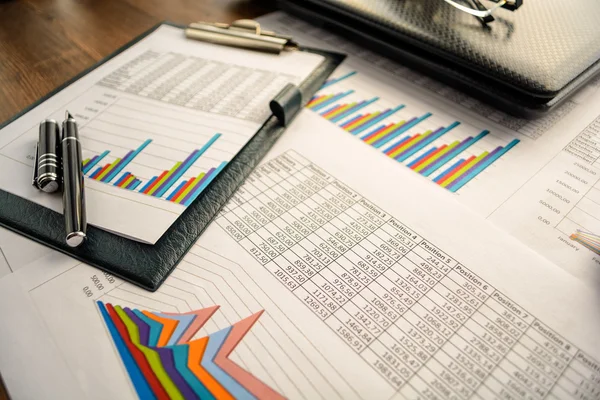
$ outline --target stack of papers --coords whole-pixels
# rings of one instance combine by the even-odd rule
[[[578,229],[594,227],[595,187],[600,179],[591,147],[600,96],[593,85],[561,109],[541,121],[523,122],[484,108],[385,59],[280,13],[264,21],[276,30],[289,30],[301,41],[351,50],[349,60],[314,98],[156,293],[151,293],[55,252],[43,256],[0,280],[0,338],[0,370],[11,395],[16,398],[136,398],[163,390],[170,398],[234,398],[355,399],[472,398],[540,399],[595,398],[600,391],[600,350],[596,344],[600,323],[596,254],[569,236]],[[18,245],[27,252],[29,242]]]

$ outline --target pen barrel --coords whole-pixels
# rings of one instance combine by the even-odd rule
[[[203,26],[199,24],[192,24],[184,31],[187,38],[233,47],[243,48],[275,54],[279,54],[286,49],[286,44],[290,41],[282,38],[264,36],[264,37],[244,32],[240,32],[229,30],[225,30],[209,26]]]
[[[41,123],[39,129],[39,135],[37,157],[36,185],[41,190],[48,193],[52,193],[59,189],[61,181],[60,146],[60,131],[58,123],[52,120],[46,120]]]
[[[86,236],[86,217],[84,197],[84,178],[82,170],[82,162],[81,147],[78,136],[78,131],[76,123],[73,119],[68,119],[63,124],[62,155],[63,177],[63,203],[66,232],[66,241],[69,246],[75,247],[82,243]]]

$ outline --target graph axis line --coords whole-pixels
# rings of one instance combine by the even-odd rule
[[[599,219],[586,211],[580,208],[578,208],[578,210],[584,213],[595,220],[599,222],[600,222],[600,219]],[[576,208],[575,206],[574,208]]]
[[[118,283],[120,284],[114,286],[107,291],[102,292],[98,297],[93,300],[95,301],[99,300],[102,296],[107,295],[114,290],[125,284],[124,280],[123,282]]]
[[[164,286],[172,288],[172,289],[181,291],[185,292],[184,290],[180,289],[175,286],[168,284],[166,282],[162,285]],[[192,305],[186,300],[188,299],[181,299],[179,300],[183,300],[188,308],[191,310],[193,309]],[[162,292],[165,294],[167,293]]]
[[[542,166],[528,179],[519,187],[513,190],[513,192],[509,194],[503,202],[502,202],[492,211],[484,218],[489,219],[493,216],[494,212],[495,213],[506,203],[519,191],[531,181],[537,177],[542,171],[544,169],[554,161],[562,153],[559,153]]]
[[[37,124],[33,126],[32,126],[21,133],[17,135],[11,140],[1,147],[0,146],[0,151],[10,145],[15,141],[19,139],[30,131],[35,129],[39,127],[38,126]],[[52,113],[49,114],[53,114],[65,109],[67,105],[84,96],[82,94],[73,99],[68,100],[67,103],[63,104],[52,112]],[[118,98],[111,103],[109,105],[115,104],[118,99]],[[82,127],[86,124],[81,124]]]
[[[181,291],[190,295],[194,297],[203,308],[207,308],[206,307],[202,301],[198,296],[197,294],[190,291],[186,290],[182,288],[177,288]],[[186,281],[174,275],[174,278],[180,281],[187,283],[190,283]],[[169,285],[172,287],[177,287],[175,286]]]
[[[255,333],[251,332],[267,353],[271,354],[272,359],[275,363],[288,379],[296,388],[302,397],[306,398],[306,397],[294,381],[282,367],[276,358],[262,342]],[[252,311],[245,301],[236,293],[236,291],[222,275],[216,274],[239,300],[242,303],[246,306],[248,312],[252,312]],[[258,321],[259,325],[262,326],[265,331],[275,345],[286,354],[279,342],[275,339],[271,333],[264,325],[262,321]],[[302,368],[299,367],[291,357],[288,357],[292,363],[296,366],[296,368],[313,387],[317,392],[317,388],[312,383],[310,379],[302,372]],[[227,271],[233,276],[234,275],[229,269],[214,262],[204,257],[196,255],[199,258]],[[208,271],[210,271],[200,266],[198,267]],[[238,312],[238,318],[242,317]],[[220,291],[217,285],[214,286]],[[265,311],[265,314],[269,315],[269,313]],[[258,301],[257,304],[261,304]]]
[[[145,112],[141,110],[119,104],[118,106],[132,111]],[[230,131],[223,131],[223,133],[231,134],[241,136],[240,132]],[[169,117],[162,117],[160,118],[170,119],[174,121],[181,122],[181,121],[175,118]],[[135,120],[143,122],[148,122],[143,120],[131,117],[126,117],[129,119]],[[199,125],[203,127],[210,128],[210,126],[201,124],[193,124],[195,125]],[[124,116],[114,113],[109,113],[117,116],[122,117]],[[198,117],[192,113],[191,113],[185,113],[191,116]],[[139,99],[135,100],[143,103],[146,101]],[[203,112],[209,114],[211,113],[205,111],[197,110],[199,112]],[[166,127],[171,128],[168,126],[158,124],[158,126]],[[187,131],[187,133],[194,133],[196,132]],[[151,106],[156,107],[153,103]],[[123,100],[122,96],[119,100]],[[116,106],[116,102],[112,104]],[[241,119],[245,122],[246,120]],[[233,119],[238,119],[237,117]],[[191,124],[193,123],[185,122]],[[171,103],[166,103],[169,104]]]
[[[234,311],[237,316],[237,320],[241,319],[241,315],[231,305],[227,299],[214,283],[203,278],[188,271],[181,270],[191,275],[204,281],[208,284],[213,286],[224,300],[224,301],[228,303],[230,309]],[[225,313],[221,312],[220,314],[225,320],[227,325],[232,325],[234,322],[229,319]],[[242,343],[255,358],[257,356],[248,348],[247,344]],[[207,289],[207,294],[210,298],[214,305],[219,303],[214,302]],[[246,364],[242,359],[242,363],[245,368],[248,369]],[[217,323],[215,323],[220,330],[224,328],[219,328]],[[263,369],[266,370],[263,365]],[[262,362],[261,365],[262,367]]]
[[[14,272],[3,250],[2,251],[2,247],[0,247],[0,254],[5,261],[11,273],[13,273]]]
[[[31,293],[39,288],[44,285],[58,278],[68,272],[80,266],[86,264],[80,263],[79,263],[56,275],[49,279],[43,282],[28,290],[29,293]]]
[[[285,370],[281,368],[281,366],[274,355],[254,333],[250,332],[250,333],[263,348],[271,357],[273,361],[285,375],[290,382],[295,386],[298,392],[305,398],[306,398],[296,384],[290,377]],[[225,296],[217,284],[211,281],[206,281],[212,285],[225,300],[229,306],[236,314],[238,319],[243,317],[242,316],[229,301],[228,296]],[[255,357],[257,361],[265,371],[269,371],[262,362],[249,345],[246,346],[249,352]],[[195,266],[198,268],[216,275],[224,281],[231,291],[235,294],[235,292],[223,277],[201,266]],[[245,305],[249,312],[252,312],[243,300],[237,296],[241,303]],[[277,343],[267,330],[266,331],[276,344]],[[296,364],[296,368],[301,371],[301,370]],[[211,264],[218,266],[217,264],[211,262]],[[199,277],[197,275],[190,273],[192,275]]]
[[[359,399],[364,399],[350,383],[333,365],[323,354],[320,349],[316,348],[299,328],[297,324],[288,317],[279,306],[275,300],[267,293],[263,290],[264,295],[273,303],[274,307],[278,309],[282,316],[283,314],[290,324],[295,327],[299,335],[301,335],[310,346],[312,346],[313,350],[319,354],[324,362],[329,365],[332,370],[337,374],[339,379],[346,383],[347,387],[351,389]],[[195,245],[198,247],[208,251],[231,262],[243,271],[243,268],[236,262],[224,256],[222,256],[200,245]],[[327,378],[319,371],[311,359],[307,357],[307,361],[316,369],[324,380],[328,382]],[[254,278],[244,271],[245,275],[258,287],[260,287]],[[338,394],[339,398],[343,398],[342,395],[335,386],[330,385],[331,389]],[[291,342],[295,344],[294,340],[284,331],[284,333]],[[258,304],[260,304],[252,292],[249,296],[253,297]],[[297,349],[302,352],[302,350],[296,345]]]
[[[85,190],[90,190],[99,192],[109,194],[114,197],[118,197],[124,200],[140,204],[142,204],[145,206],[151,207],[159,210],[173,214],[179,214],[165,208],[158,207],[153,205],[138,201],[118,195],[114,193],[110,193],[99,189],[86,186]],[[102,185],[105,186],[110,187],[112,186],[106,185]]]
[[[165,208],[159,207],[153,205],[138,201],[112,193],[95,188],[87,186],[85,190],[90,190],[108,194],[115,197],[118,197],[124,200],[140,204],[173,214],[178,214],[172,211]],[[32,168],[32,165],[23,162],[19,160],[14,159],[11,157],[4,154],[0,154],[0,157],[4,157],[21,164]]]
[[[146,306],[130,300],[124,299],[111,293],[112,294],[102,294],[104,295],[99,298],[99,300],[103,297],[105,296],[114,298],[129,305],[134,305],[141,309],[146,309],[150,311],[156,312],[160,312],[160,311],[151,307]]]
[[[98,120],[100,122],[122,128],[141,132],[148,133],[148,131],[141,129],[113,122],[102,120]],[[190,131],[181,129],[177,129],[178,131],[183,132],[189,134],[197,135],[199,133],[196,131]],[[188,144],[196,145],[196,143],[188,140],[180,139],[173,139]],[[150,132],[154,135],[167,138],[172,139],[171,137],[167,135],[154,132]],[[239,145],[239,143],[224,139],[220,142],[223,142],[235,145]],[[165,128],[171,129],[173,127],[159,124],[152,124],[158,126]],[[100,131],[104,131],[101,128],[89,127],[86,126],[86,129],[91,129]],[[231,134],[227,131],[220,128],[220,132],[224,134]],[[114,115],[120,117],[124,117],[107,111],[106,114]],[[137,121],[141,122],[145,122],[144,120],[140,119],[130,119]],[[209,134],[205,136],[209,139],[211,135]],[[122,137],[130,138],[131,137],[122,135]],[[116,134],[112,133],[114,136],[120,136]],[[218,149],[221,151],[225,151],[226,150]],[[207,127],[212,130],[212,127]]]
[[[86,130],[93,130],[101,132],[106,135],[109,135],[121,138],[124,138],[137,141],[139,139],[121,135],[117,135],[112,132],[96,128],[86,128]],[[86,138],[86,140],[89,140],[104,144],[109,145],[113,147],[118,147],[124,150],[130,150],[126,147],[120,146],[93,138],[89,137],[88,138],[86,134],[80,135]],[[180,161],[168,158],[146,152],[145,154],[158,158],[173,162],[174,161]],[[160,144],[161,147],[171,150],[187,154],[187,151],[167,146]],[[213,149],[225,152],[227,151],[219,149],[215,147],[211,146],[211,149]],[[205,156],[204,158],[208,158],[214,161],[218,161],[220,160]],[[152,132],[148,132],[142,131],[146,133],[150,133],[153,135],[159,136]],[[189,143],[195,146],[198,146],[198,143]],[[86,151],[94,152],[100,154],[97,152],[86,149]]]
[[[592,215],[586,212],[581,208],[577,207],[580,202],[593,190],[591,189],[595,189],[595,185],[600,181],[600,177],[596,181],[581,197],[563,217],[554,227],[555,228],[562,223],[567,216],[574,210],[577,208],[594,219],[600,222],[600,220]],[[588,198],[589,201],[591,201],[595,204],[600,205],[600,204]],[[576,224],[579,226],[585,229],[581,224],[577,223]],[[576,222],[572,221],[569,217],[569,221],[570,220],[575,223]],[[570,233],[569,235],[566,236],[570,236]]]
[[[121,290],[127,293],[138,296],[143,298],[170,306],[176,309],[178,313],[179,312],[180,312],[179,308],[176,305],[168,303],[164,301],[155,299],[147,296],[146,295],[142,295],[138,293],[132,292],[132,291],[122,288],[119,290]]]

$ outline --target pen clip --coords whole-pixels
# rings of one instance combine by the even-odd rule
[[[299,46],[294,42],[292,37],[283,35],[276,34],[275,32],[263,30],[258,22],[248,19],[236,20],[233,24],[199,22],[190,24],[185,30],[186,37],[212,43],[266,52],[275,54],[279,54],[283,51],[291,51],[298,50]]]
[[[39,160],[38,158],[39,154],[39,143],[36,143],[35,148],[34,164],[33,169],[32,180],[32,184],[35,188],[39,189],[39,187],[37,183],[38,172]]]

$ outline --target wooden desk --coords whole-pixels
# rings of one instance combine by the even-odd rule
[[[0,0],[0,122],[5,120],[67,80],[109,54],[164,19],[183,24],[201,20],[227,22],[242,18],[252,18],[275,10],[274,0],[90,0],[86,1],[64,0]]]
[[[166,20],[186,24],[199,20],[227,22],[242,18],[252,18],[275,10],[274,0],[90,0],[86,1],[44,0],[0,0],[0,121],[4,121],[39,98],[161,21]],[[0,381],[0,400],[6,400],[6,395]]]

